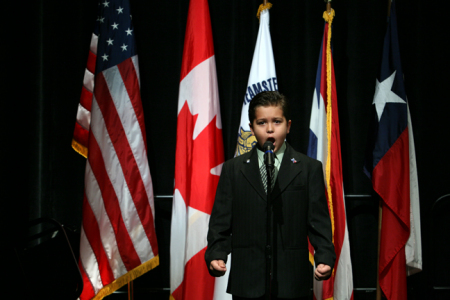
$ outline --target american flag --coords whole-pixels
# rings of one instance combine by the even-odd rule
[[[83,217],[81,233],[79,266],[83,277],[84,287],[80,299],[101,299],[159,264],[158,249],[154,224],[154,204],[152,184],[147,157],[146,137],[143,112],[140,93],[139,70],[129,3],[127,0],[106,0],[99,3],[99,10],[95,28],[92,38],[87,67],[72,145],[79,152],[87,157],[83,206]]]
[[[328,204],[333,230],[333,241],[336,253],[336,260],[333,272],[330,279],[322,282],[314,281],[314,298],[318,300],[326,299],[345,300],[353,299],[353,288],[349,241],[345,208],[343,184],[338,107],[333,61],[331,47],[331,25],[334,14],[334,10],[324,12],[325,25],[316,79],[316,86],[314,92],[310,123],[310,135],[307,155],[323,162]],[[310,248],[311,261],[314,249]]]

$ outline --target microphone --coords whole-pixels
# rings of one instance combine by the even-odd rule
[[[272,142],[270,141],[266,141],[263,146],[264,156],[264,162],[267,167],[273,168],[274,166],[275,158],[273,150],[274,150],[274,146]]]

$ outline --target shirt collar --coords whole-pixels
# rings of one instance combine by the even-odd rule
[[[279,156],[280,160],[281,158],[284,154],[286,149],[286,142],[283,142],[283,144],[277,152],[275,153],[278,158]]]
[[[280,163],[281,165],[281,161],[284,155],[286,148],[286,142],[283,142],[283,145],[275,152],[275,156],[276,160],[275,161],[275,165],[279,166]],[[257,146],[256,145],[257,149],[258,159],[260,163],[260,165],[264,164],[264,151],[263,151]]]

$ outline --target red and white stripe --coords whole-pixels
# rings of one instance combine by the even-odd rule
[[[336,260],[332,276],[329,280],[323,281],[314,281],[314,298],[318,300],[326,299],[343,300],[353,299],[353,283],[351,259],[344,198],[341,152],[339,123],[337,97],[332,55],[330,60],[331,76],[331,98],[328,98],[327,67],[327,42],[329,31],[329,24],[326,22],[325,26],[322,44],[322,65],[317,67],[321,68],[321,73],[320,93],[318,95],[315,88],[311,115],[310,128],[317,137],[317,159],[323,163],[325,181],[327,192],[327,198],[333,230],[333,241],[336,253]],[[331,111],[327,112],[328,99],[331,99]],[[327,128],[331,126],[331,132],[329,140],[327,136]],[[331,123],[330,121],[327,125],[327,114],[331,112]],[[311,256],[315,251],[310,248]],[[316,104],[320,101],[320,105]]]
[[[97,54],[97,50],[98,36],[93,33],[92,35],[88,60],[83,81],[83,86],[79,103],[78,108],[74,132],[72,143],[72,147],[83,156],[87,157],[88,147],[88,139],[91,116],[91,109],[94,87],[94,83],[95,75],[94,77]]]
[[[85,177],[85,192],[83,204],[83,220],[81,237],[79,265],[83,275],[84,287],[81,299],[102,298],[147,271],[158,265],[158,251],[153,218],[155,212],[151,177],[147,157],[145,130],[141,99],[139,91],[140,88],[137,55],[100,73],[95,76],[95,87],[91,84],[93,91],[90,113],[80,105],[76,123],[86,124],[82,129],[88,131],[87,158]],[[86,121],[90,114],[90,122]]]
[[[174,197],[173,202],[171,234],[171,254],[170,279],[171,299],[181,300],[196,299],[209,300],[213,298],[214,288],[214,278],[209,275],[204,259],[204,254],[207,244],[206,240],[208,224],[214,201],[215,193],[224,159],[220,111],[212,34],[208,4],[207,0],[191,0],[189,8],[182,65],[178,107],[177,136]]]

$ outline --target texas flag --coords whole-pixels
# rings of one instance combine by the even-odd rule
[[[224,154],[214,50],[208,3],[207,0],[190,0],[183,55],[178,104],[177,137],[176,148],[175,181],[172,216],[170,256],[171,261],[170,272],[170,298],[178,300],[200,299],[209,300],[213,298],[215,278],[209,275],[204,259],[204,255],[207,245],[206,239],[209,220],[213,205],[222,165],[224,161]]]
[[[380,197],[382,205],[382,216],[379,261],[379,286],[388,300],[407,299],[407,292],[406,275],[420,271],[422,267],[419,204],[415,154],[412,129],[401,64],[396,21],[395,2],[392,1],[389,21],[384,43],[383,54],[380,72],[376,82],[375,96],[373,102],[374,111],[372,139],[364,170],[371,179],[373,187]]]

